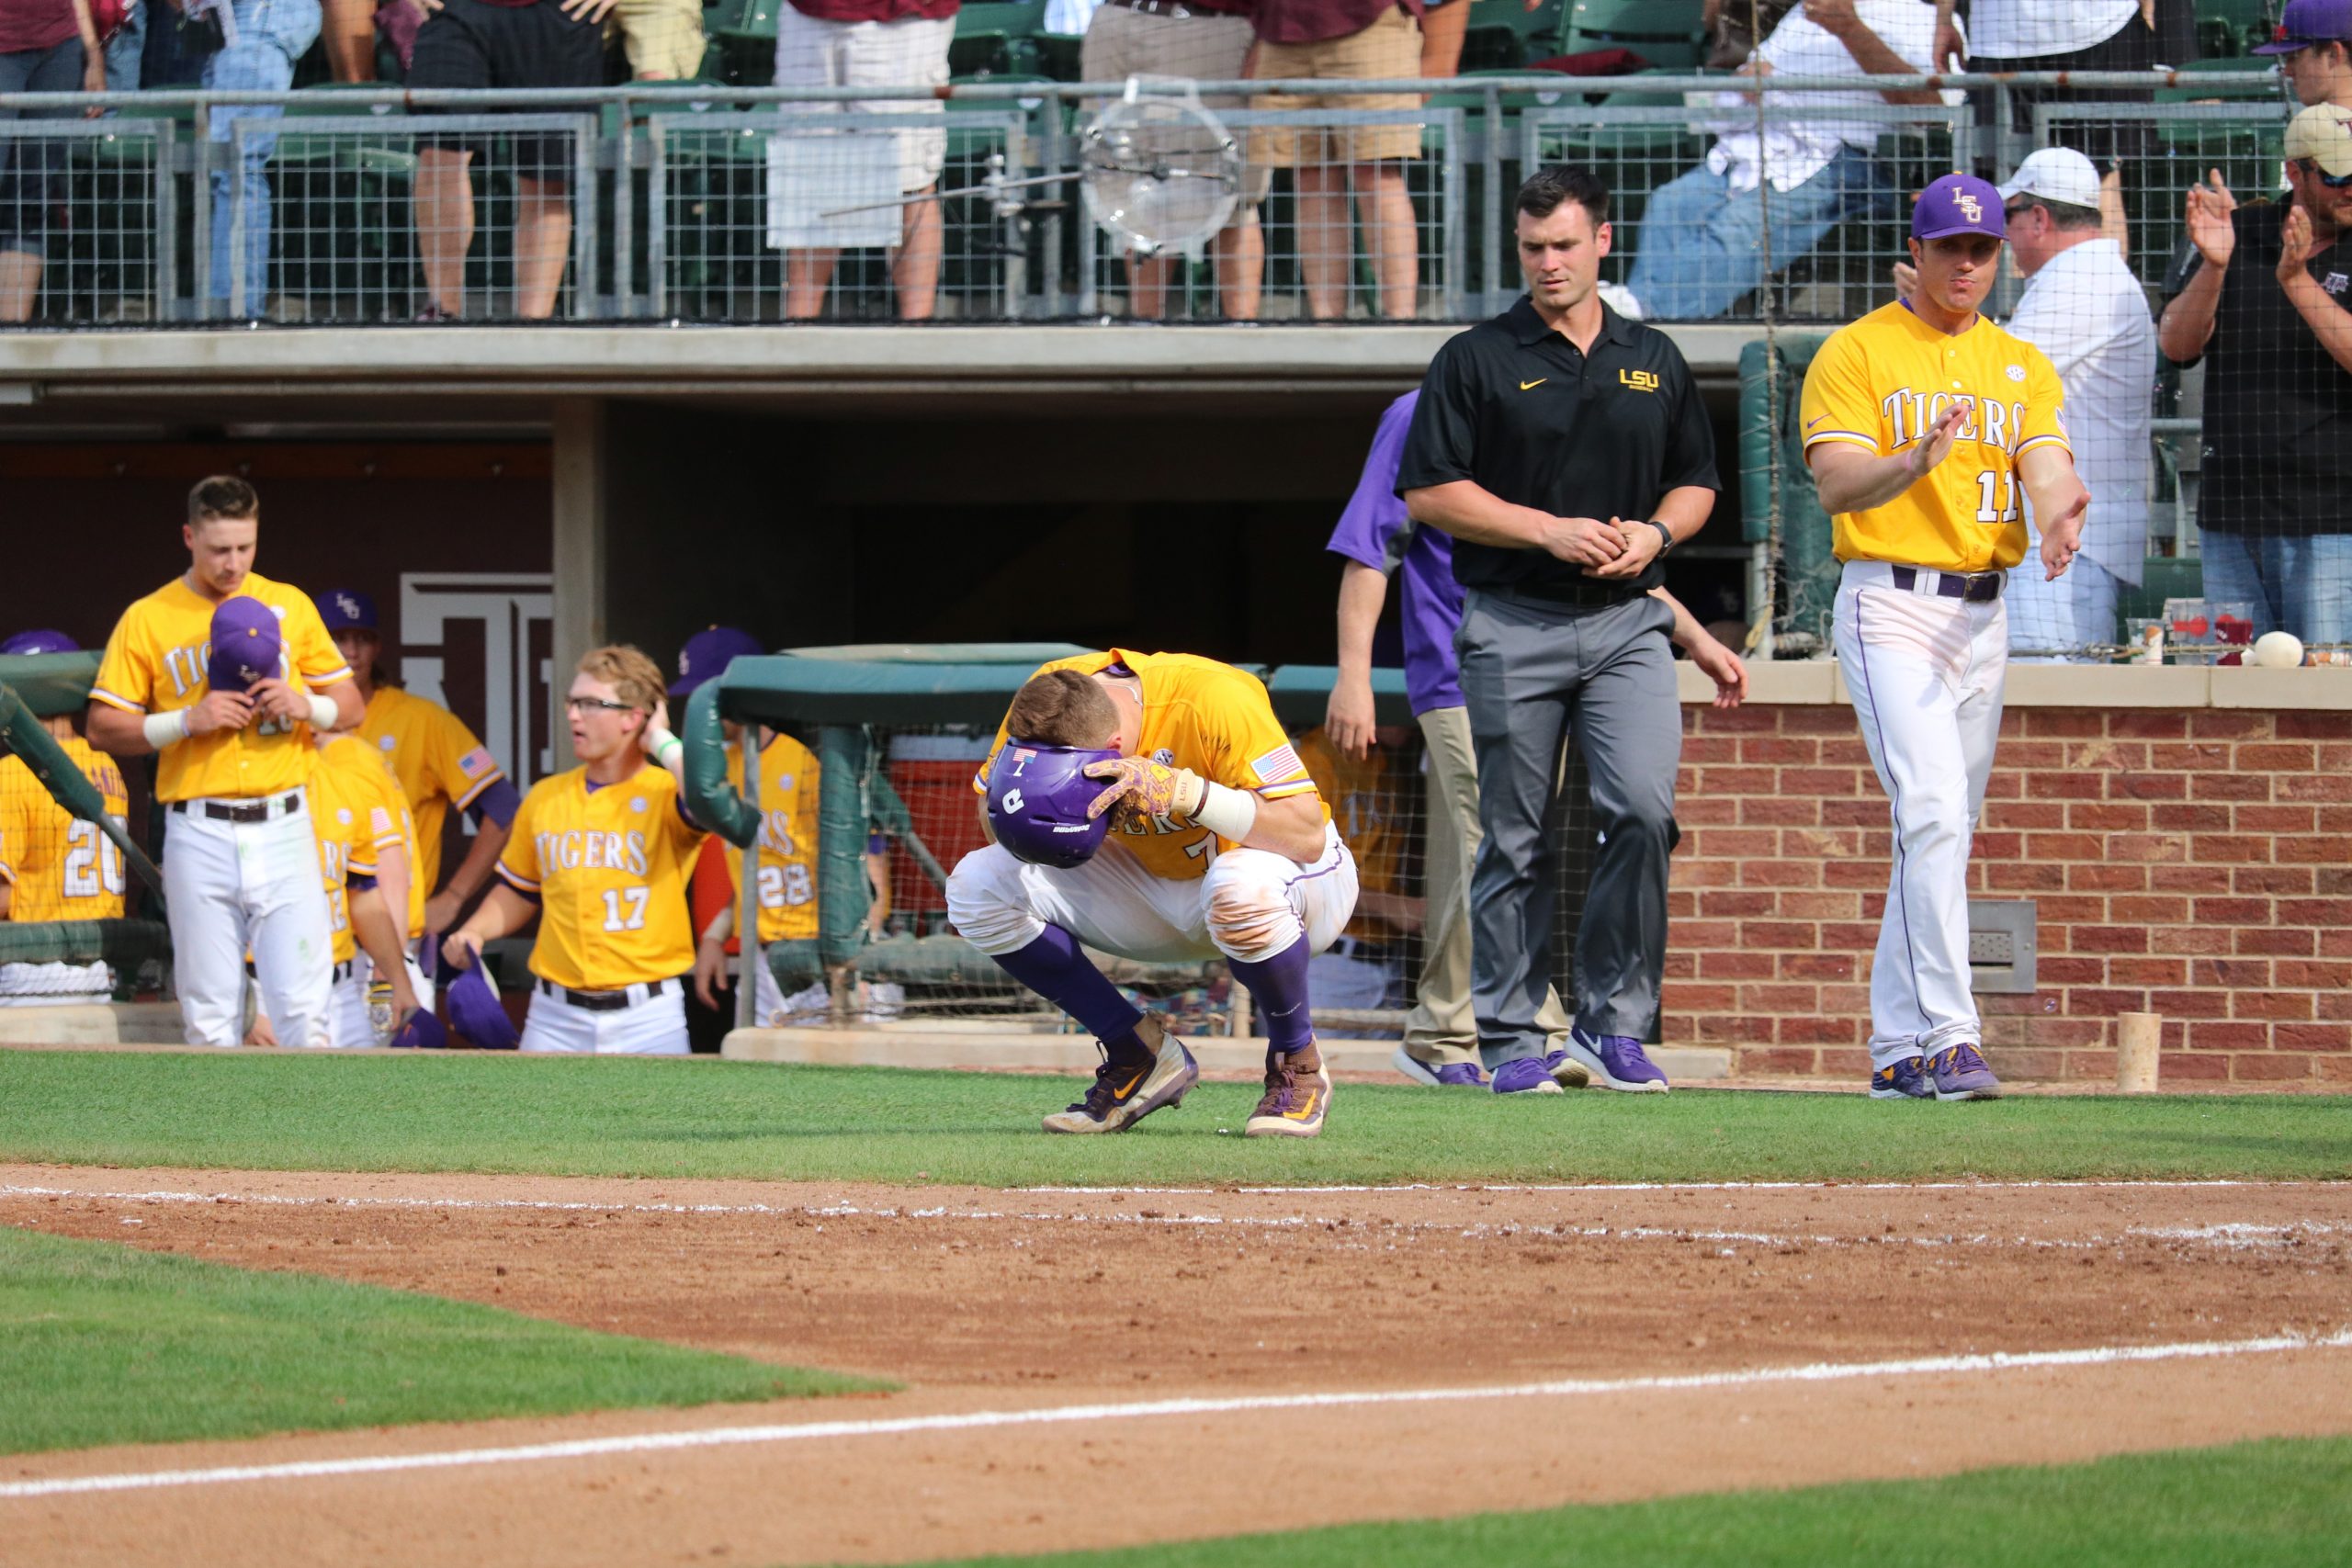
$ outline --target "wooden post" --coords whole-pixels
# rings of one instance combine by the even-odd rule
[[[2120,1092],[2130,1094],[2154,1093],[2158,1088],[2159,1051],[2162,1021],[2160,1015],[2149,1012],[2126,1012],[2120,1015],[2118,1024],[2117,1086]]]

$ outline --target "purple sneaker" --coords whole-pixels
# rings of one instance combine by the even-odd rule
[[[1562,1092],[1544,1057],[1524,1057],[1505,1063],[1496,1068],[1491,1078],[1491,1090],[1497,1094],[1556,1094]]]
[[[1934,1089],[1928,1079],[1923,1059],[1916,1055],[1874,1070],[1870,1084],[1869,1094],[1871,1099],[1883,1100],[1933,1098]]]
[[[1450,1063],[1434,1066],[1412,1056],[1401,1044],[1392,1055],[1392,1066],[1412,1081],[1429,1087],[1483,1087],[1487,1079],[1476,1063]]]
[[[1928,1059],[1928,1067],[1932,1077],[1934,1096],[1940,1100],[1994,1100],[2001,1097],[2002,1088],[1974,1043],[1963,1043],[1943,1050]]]
[[[1646,1056],[1641,1043],[1630,1037],[1594,1035],[1578,1027],[1572,1030],[1566,1052],[1588,1069],[1593,1081],[1607,1089],[1631,1092],[1667,1092],[1669,1087],[1666,1076]]]

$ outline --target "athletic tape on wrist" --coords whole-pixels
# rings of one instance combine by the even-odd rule
[[[336,705],[331,697],[311,694],[308,698],[310,708],[310,721],[313,728],[324,731],[331,731],[338,727],[339,714]]]
[[[142,721],[142,731],[148,743],[157,750],[187,738],[187,710],[147,715]]]
[[[1245,839],[1254,826],[1260,802],[1254,795],[1210,782],[1205,784],[1202,805],[1191,815],[1194,824],[1211,829],[1224,838],[1238,842]]]

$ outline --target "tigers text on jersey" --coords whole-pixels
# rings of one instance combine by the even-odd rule
[[[176,580],[129,606],[109,637],[91,695],[95,700],[133,714],[164,713],[192,706],[208,694],[207,671],[214,604]],[[243,799],[269,795],[301,787],[311,771],[307,725],[271,718],[240,730],[189,737],[164,748],[159,760],[156,797],[166,802],[212,797]],[[237,592],[267,605],[281,624],[282,674],[314,691],[350,678],[350,671],[328,635],[311,601],[297,588],[249,573]]]
[[[21,758],[0,756],[0,879],[13,884],[9,919],[15,921],[81,920],[119,918],[123,914],[127,875],[120,850],[93,823],[75,818],[51,796]],[[119,820],[127,810],[127,793],[116,763],[75,736],[58,743],[104,798],[107,811]]]
[[[761,752],[761,825],[758,841],[758,941],[763,943],[816,938],[819,930],[814,875],[818,827],[820,766],[814,754],[799,740],[779,734]],[[741,852],[730,844],[724,845],[730,884],[740,898]],[[730,746],[728,752],[729,781],[741,793],[743,782],[740,752]]]
[[[665,770],[648,763],[626,782],[591,788],[582,767],[540,780],[523,799],[497,869],[511,886],[541,902],[542,913],[529,966],[533,974],[559,987],[602,991],[681,976],[694,967],[694,940],[685,886],[705,832],[682,816],[676,782]]]
[[[1939,332],[1897,301],[1838,330],[1816,352],[1804,386],[1800,417],[1806,452],[1822,444],[1850,444],[1884,457],[1905,452],[1954,403],[1969,411],[1952,451],[1926,477],[1887,504],[1835,518],[1835,553],[1841,560],[1873,559],[1961,572],[2010,568],[2023,558],[2028,542],[2016,458],[2044,444],[2072,451],[2063,415],[2064,392],[2056,371],[2040,350],[1982,317],[1957,336]]]
[[[1262,683],[1245,671],[1206,658],[1184,654],[1142,654],[1116,649],[1049,661],[1032,675],[1068,669],[1092,675],[1120,665],[1139,679],[1144,719],[1133,754],[1192,772],[1211,782],[1252,793],[1266,801],[1315,792],[1315,785],[1273,713]],[[1136,854],[1149,874],[1173,882],[1200,878],[1215,852],[1236,846],[1208,830],[1159,818],[1107,839]],[[988,774],[1008,737],[1002,724],[975,781],[975,791],[985,797]]]
[[[414,817],[415,877],[428,895],[439,878],[444,831],[449,811],[461,811],[505,774],[494,759],[462,721],[437,704],[395,687],[379,685],[369,696],[357,735],[389,760]],[[421,917],[412,935],[422,930]]]
[[[402,811],[397,783],[364,742],[345,736],[318,750],[309,788],[311,823],[318,844],[322,884],[328,898],[334,964],[340,965],[355,958],[356,947],[349,916],[347,878],[375,875],[382,848],[401,844],[400,817]]]

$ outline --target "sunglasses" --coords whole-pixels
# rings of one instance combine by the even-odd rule
[[[567,712],[600,711],[625,713],[639,711],[634,705],[589,697],[567,697],[565,705]]]
[[[2319,166],[2315,159],[2300,158],[2293,161],[2296,166],[2308,176],[2317,179],[2321,184],[2333,190],[2343,190],[2352,186],[2352,173],[2337,175],[2325,173]]]

